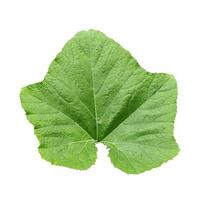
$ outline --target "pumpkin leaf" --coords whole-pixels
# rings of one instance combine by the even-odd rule
[[[54,164],[82,170],[88,168],[95,163],[96,157],[96,149],[95,144],[100,141],[109,148],[109,155],[114,166],[128,173],[140,173],[160,165],[173,157],[178,153],[179,149],[173,136],[173,126],[176,113],[176,109],[177,87],[175,78],[171,75],[162,73],[152,73],[145,71],[131,55],[131,54],[114,41],[98,31],[91,30],[78,32],[64,47],[50,65],[48,72],[42,82],[30,85],[22,89],[20,96],[22,105],[26,113],[28,119],[33,125],[35,129],[35,133],[40,143],[39,147],[39,151],[42,157]]]

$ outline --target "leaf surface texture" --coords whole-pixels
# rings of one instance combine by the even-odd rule
[[[95,142],[101,142],[109,148],[109,155],[114,166],[128,173],[140,173],[160,165],[173,157],[178,153],[179,149],[173,136],[173,126],[176,113],[176,108],[177,88],[176,81],[172,75],[161,73],[152,73],[145,71],[131,55],[131,54],[114,41],[98,31],[91,30],[78,32],[71,40],[69,40],[62,50],[51,63],[47,74],[42,82],[30,85],[22,89],[20,94],[22,106],[26,112],[27,118],[35,126],[35,133],[40,143],[39,150],[42,157],[54,164],[77,169],[86,169],[96,162],[96,151]]]

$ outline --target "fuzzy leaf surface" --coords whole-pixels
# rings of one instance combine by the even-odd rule
[[[145,71],[131,55],[117,43],[100,32],[92,30],[78,32],[72,39],[68,41],[62,50],[51,63],[47,74],[42,82],[30,85],[22,89],[20,95],[22,105],[26,113],[28,119],[34,126],[36,135],[40,143],[39,150],[42,157],[54,164],[77,169],[86,169],[96,162],[96,151],[95,142],[101,142],[109,148],[109,155],[114,166],[128,173],[140,173],[160,165],[173,157],[178,153],[179,149],[173,136],[173,126],[176,113],[176,108],[177,88],[176,81],[172,75],[161,73],[152,73]]]

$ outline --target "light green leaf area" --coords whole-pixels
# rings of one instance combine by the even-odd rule
[[[78,32],[64,47],[50,65],[48,72],[42,82],[30,85],[22,89],[20,94],[22,106],[26,112],[27,118],[34,126],[36,135],[40,143],[39,150],[42,157],[54,164],[77,169],[86,169],[96,162],[96,149],[95,144],[100,141],[109,148],[109,155],[114,166],[128,173],[136,174],[158,166],[177,155],[179,149],[173,136],[173,126],[176,113],[176,108],[177,88],[176,81],[172,75],[161,73],[149,73],[139,66],[138,62],[133,58],[129,52],[124,49],[117,43],[100,32],[92,30]]]

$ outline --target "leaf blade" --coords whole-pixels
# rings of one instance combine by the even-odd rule
[[[29,120],[35,126],[35,133],[40,143],[39,151],[43,158],[55,164],[69,167],[77,169],[87,169],[96,161],[96,149],[95,145],[96,141],[101,142],[109,147],[111,160],[115,166],[128,173],[140,173],[146,170],[156,167],[175,156],[178,153],[179,149],[173,136],[173,125],[176,113],[176,108],[177,88],[175,79],[171,75],[160,73],[152,73],[145,71],[131,55],[131,54],[114,41],[98,31],[91,30],[89,31],[82,31],[78,33],[70,40],[66,44],[50,65],[48,72],[42,82],[34,84],[22,89],[21,96],[21,102]],[[167,148],[163,148],[162,143],[168,144]],[[157,151],[162,152],[160,157]]]

